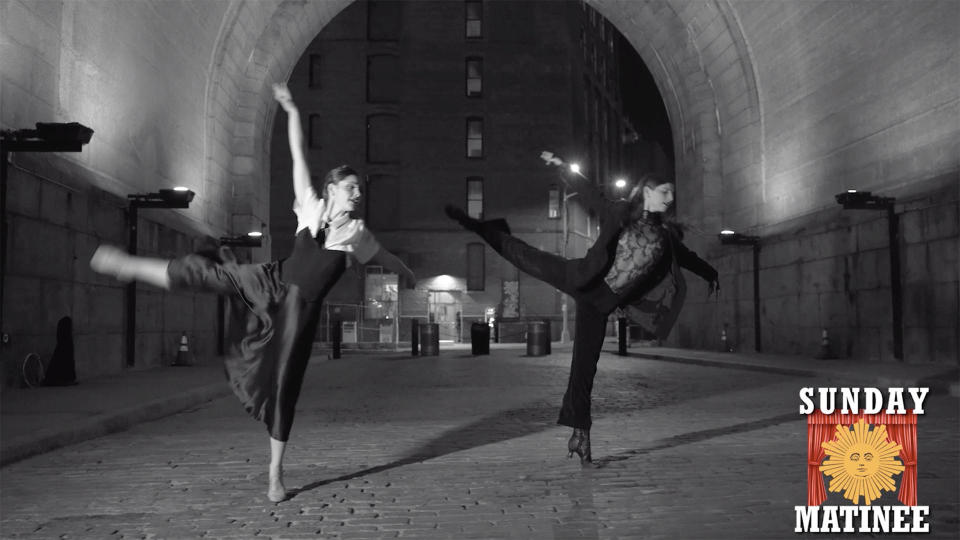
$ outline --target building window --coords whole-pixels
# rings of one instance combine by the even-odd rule
[[[322,147],[321,140],[321,116],[318,114],[310,114],[308,118],[308,147],[314,149],[319,149]]]
[[[399,159],[397,132],[398,124],[397,116],[389,114],[368,115],[367,122],[367,163],[396,163]]]
[[[482,17],[483,5],[481,0],[466,0],[465,5],[465,19],[466,25],[465,34],[466,38],[482,38]]]
[[[316,89],[321,87],[321,55],[317,54],[311,54],[309,62],[309,87]]]
[[[466,59],[466,95],[469,97],[482,97],[483,59],[478,57],[471,57]]]
[[[548,219],[560,219],[560,189],[556,186],[551,186],[548,193]]]
[[[401,12],[403,3],[389,0],[371,0],[367,3],[368,7],[367,16],[367,27],[368,39],[372,41],[395,41],[399,39],[400,33]]]
[[[482,291],[485,287],[485,263],[484,259],[485,253],[485,247],[483,243],[470,243],[467,247],[467,289],[470,291]]]
[[[471,217],[477,219],[482,219],[483,215],[483,177],[469,177],[467,180],[467,214]]]
[[[367,102],[372,103],[394,103],[398,101],[400,91],[399,78],[399,61],[398,56],[379,54],[367,56]]]
[[[367,177],[362,199],[364,210],[363,216],[367,226],[376,231],[393,229],[400,218],[400,209],[403,204],[402,199],[403,195],[400,189],[400,184],[397,176],[384,174],[372,174]]]
[[[483,119],[473,117],[467,119],[466,126],[466,156],[469,158],[483,158]]]
[[[364,319],[388,319],[397,317],[396,311],[399,287],[399,275],[390,273],[385,273],[382,267],[376,266],[366,266],[365,271],[365,281],[364,285],[365,299],[365,308]]]

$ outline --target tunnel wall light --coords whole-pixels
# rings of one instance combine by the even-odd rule
[[[753,297],[755,352],[762,352],[762,344],[760,310],[759,260],[760,246],[760,240],[758,236],[748,235],[738,233],[730,229],[724,229],[717,235],[722,245],[752,245],[753,259]]]
[[[195,193],[191,190],[181,187],[177,187],[172,189],[161,189],[157,192],[142,194],[131,194],[127,196],[131,206],[137,208],[188,208],[190,203],[194,199]]]
[[[903,304],[899,248],[899,216],[895,211],[896,198],[873,195],[870,191],[848,190],[835,196],[837,203],[841,204],[844,209],[863,210],[886,210],[888,219],[888,239],[890,250],[890,276],[893,319],[892,324],[894,356],[897,360],[903,360]]]
[[[838,204],[842,205],[844,209],[860,209],[883,210],[890,208],[895,202],[895,198],[891,197],[885,197],[874,195],[868,191],[862,191],[850,189],[845,192],[836,195],[835,198]]]
[[[259,231],[253,231],[244,235],[234,236],[226,236],[218,238],[221,246],[238,247],[262,247],[263,234]]]
[[[6,270],[8,229],[7,207],[8,160],[10,152],[81,152],[83,145],[89,143],[94,132],[92,129],[75,122],[69,123],[38,123],[36,129],[0,130],[0,343],[6,343],[9,337],[1,330],[5,327],[4,310],[3,312]]]
[[[729,229],[723,229],[718,235],[722,245],[759,245],[759,237],[755,236],[741,234]]]

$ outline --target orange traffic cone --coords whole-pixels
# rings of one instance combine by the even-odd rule
[[[175,366],[188,366],[193,365],[192,356],[189,350],[188,341],[185,331],[183,332],[181,338],[179,347],[175,361],[172,365]]]
[[[721,331],[721,352],[733,352],[732,344],[728,340],[728,339],[725,327]]]
[[[821,336],[821,344],[820,349],[818,353],[815,357],[817,359],[831,359],[835,358],[831,350],[828,333],[826,329],[823,329]]]

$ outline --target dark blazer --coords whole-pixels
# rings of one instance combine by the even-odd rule
[[[680,268],[686,268],[709,282],[717,281],[717,272],[712,266],[683,244],[683,234],[681,228],[674,223],[665,223],[664,228],[668,240],[670,261],[663,261],[648,283],[641,284],[622,299],[628,316],[633,323],[642,327],[662,340],[668,336],[680,313],[686,295],[686,284]],[[565,176],[568,186],[576,190],[582,201],[597,214],[600,220],[600,234],[583,259],[578,260],[577,284],[586,288],[592,286],[603,279],[613,262],[620,234],[630,222],[632,206],[627,200],[609,201],[597,187],[585,179]]]

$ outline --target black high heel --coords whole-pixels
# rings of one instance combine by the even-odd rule
[[[580,457],[581,465],[592,463],[589,429],[574,428],[573,433],[568,442],[568,458],[571,458],[575,452]]]

